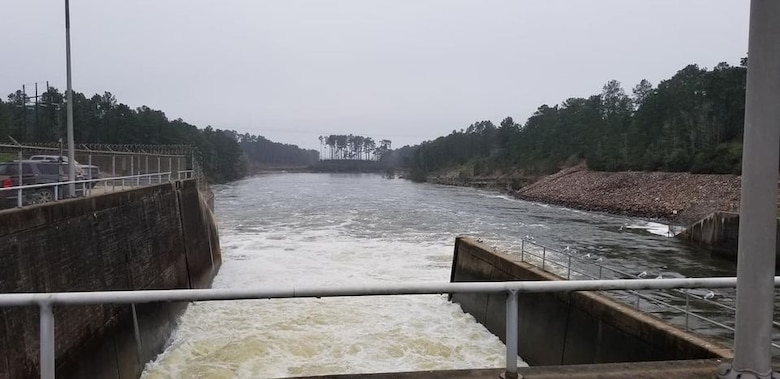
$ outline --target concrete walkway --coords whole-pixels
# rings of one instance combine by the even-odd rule
[[[720,360],[689,360],[679,361],[636,362],[601,364],[558,366],[525,367],[517,369],[524,379],[552,379],[565,378],[584,379],[607,378],[637,378],[642,379],[659,378],[714,379],[717,367],[721,362]],[[481,369],[474,370],[422,371],[418,372],[367,374],[337,375],[302,377],[297,379],[351,379],[356,378],[377,379],[497,379],[503,373],[504,369]]]

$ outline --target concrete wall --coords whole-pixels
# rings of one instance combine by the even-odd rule
[[[127,191],[0,212],[0,292],[41,292],[197,288],[208,287],[221,262],[216,223],[210,209],[201,200],[194,179]],[[57,363],[57,376],[63,378],[137,378],[144,364],[161,351],[178,317],[187,304],[140,304],[136,308],[141,343],[139,349],[135,341],[131,306],[58,306],[54,307]],[[38,377],[38,307],[4,308],[0,310],[0,378],[25,378]]]
[[[739,214],[728,212],[715,212],[692,225],[678,235],[678,238],[686,240],[695,245],[706,248],[716,254],[736,260],[737,256],[739,231]],[[777,235],[777,245],[776,256],[780,258],[780,232]],[[777,230],[780,231],[780,220],[779,218]],[[780,268],[780,259],[778,259],[776,263]]]
[[[600,294],[590,292],[519,294],[519,323],[518,328],[519,354],[531,365],[557,365],[709,358],[730,357],[730,350],[682,331]],[[451,277],[451,282],[537,280],[561,280],[561,278],[526,263],[517,261],[515,257],[495,251],[489,247],[467,238],[459,237],[456,241]],[[452,294],[450,300],[460,304],[463,310],[473,316],[495,334],[505,341],[505,294],[490,295],[474,294]]]

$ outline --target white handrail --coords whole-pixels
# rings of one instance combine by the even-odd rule
[[[734,288],[737,284],[737,277],[713,277],[709,278],[635,279],[485,282],[425,283],[409,283],[343,286],[337,287],[273,287],[251,288],[154,290],[41,293],[0,293],[0,306],[25,306],[36,305],[40,307],[40,349],[41,367],[54,367],[55,352],[54,317],[51,307],[55,305],[122,304],[182,301],[209,301],[287,298],[305,298],[400,295],[425,295],[451,293],[507,293],[506,319],[508,324],[506,337],[507,357],[505,376],[511,378],[517,378],[517,354],[518,338],[516,328],[510,326],[518,323],[517,294],[523,293],[569,292],[576,291],[665,289],[678,288]],[[54,379],[54,375],[41,371],[41,378]],[[774,278],[774,286],[780,285],[780,275]]]
[[[683,288],[736,288],[736,277],[712,277],[706,278],[638,279],[534,281],[488,282],[420,283],[368,285],[330,287],[273,287],[251,288],[153,290],[43,293],[8,293],[0,294],[0,306],[26,306],[47,303],[69,305],[147,303],[152,302],[187,301],[208,301],[253,299],[370,296],[442,294],[447,293],[494,293],[510,291],[522,293],[562,292],[608,290],[637,290]],[[780,285],[780,275],[775,280],[775,285]]]

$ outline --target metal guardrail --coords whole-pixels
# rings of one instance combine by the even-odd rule
[[[253,300],[285,298],[310,298],[364,296],[425,295],[463,293],[503,293],[507,294],[506,307],[506,378],[516,378],[518,362],[518,293],[542,293],[584,291],[668,289],[677,288],[734,288],[737,284],[737,277],[714,278],[634,279],[546,281],[427,283],[420,283],[330,287],[288,287],[237,289],[204,289],[79,292],[41,293],[10,293],[0,294],[0,307],[39,306],[40,346],[40,378],[51,379],[55,377],[55,338],[53,305],[131,304],[134,318],[136,303],[194,301]],[[780,285],[780,277],[774,277],[774,286]],[[135,324],[135,336],[139,333]]]
[[[45,203],[51,201],[56,201],[67,198],[60,192],[65,192],[60,188],[74,183],[80,187],[76,191],[81,193],[82,196],[89,196],[98,184],[102,184],[102,188],[106,189],[111,188],[111,192],[116,192],[118,186],[122,191],[128,187],[133,188],[148,185],[158,184],[175,180],[189,179],[194,177],[194,170],[185,170],[183,171],[154,173],[116,177],[57,182],[29,185],[23,185],[0,188],[0,200],[3,193],[9,191],[16,191],[17,207],[21,207],[25,205],[24,201],[26,196],[29,197],[41,193],[40,189],[45,189],[52,188],[51,195],[54,197],[50,200],[46,199],[32,200],[27,204],[34,204]],[[91,187],[92,183],[96,184]]]
[[[592,280],[601,280],[610,275],[624,279],[629,278],[640,279],[644,276],[633,274],[601,264],[597,259],[584,259],[565,250],[556,250],[529,240],[521,239],[520,260],[524,262],[534,264],[546,271],[561,276],[565,275],[565,279],[569,280],[573,278]],[[672,289],[671,298],[685,304],[684,308],[656,298],[642,294],[635,290],[627,291],[636,297],[633,305],[636,310],[642,311],[640,300],[677,312],[684,315],[684,325],[680,325],[687,331],[696,332],[690,328],[690,318],[692,317],[705,323],[733,333],[735,328],[697,313],[690,303],[692,299],[699,303],[736,313],[736,308],[709,299],[705,296],[692,295],[689,290]],[[584,267],[595,267],[598,273],[597,275],[582,268],[577,268],[573,263],[579,263]],[[772,341],[771,346],[776,350],[780,350],[780,343]],[[526,245],[535,246],[537,251],[526,249]],[[773,326],[780,328],[780,322],[773,321]],[[563,262],[555,259],[556,255],[563,258]],[[674,294],[681,296],[676,298]],[[536,259],[525,259],[531,257]],[[541,249],[541,254],[537,253]]]

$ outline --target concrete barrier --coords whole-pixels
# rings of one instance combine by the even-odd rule
[[[212,212],[200,199],[194,179],[85,198],[76,199],[0,212],[0,292],[43,292],[190,288],[202,288],[209,285],[221,262],[216,225]],[[137,378],[146,362],[155,357],[163,348],[186,304],[140,304],[134,307],[141,343],[135,343],[133,307],[125,305],[65,306],[54,308],[56,341],[57,376],[67,378]],[[38,378],[38,310],[34,307],[24,308],[5,308],[0,311],[0,378]]]
[[[720,345],[685,332],[600,294],[591,292],[520,294],[518,300],[519,313],[518,327],[519,355],[531,365],[562,365],[690,359],[731,358],[731,351]],[[531,280],[563,280],[556,276],[468,238],[457,237],[451,275],[451,282]],[[505,295],[461,294],[451,294],[451,300],[461,306],[463,310],[473,316],[490,331],[505,341]]]
[[[737,255],[739,232],[739,213],[725,212],[714,212],[695,223],[679,234],[678,233],[677,237],[703,248],[710,250],[713,254],[725,257],[736,261]],[[776,266],[780,267],[780,233],[777,234],[776,261]],[[780,219],[777,219],[777,230],[780,231]]]

